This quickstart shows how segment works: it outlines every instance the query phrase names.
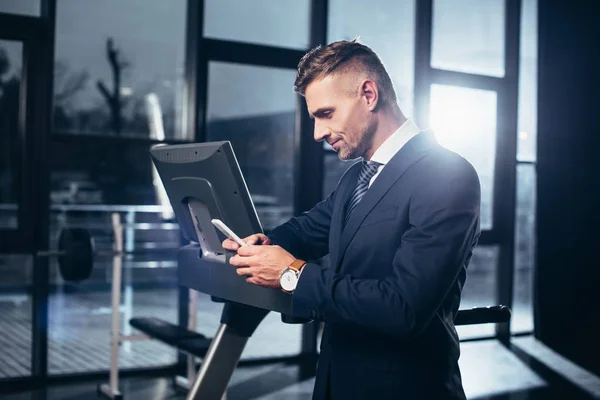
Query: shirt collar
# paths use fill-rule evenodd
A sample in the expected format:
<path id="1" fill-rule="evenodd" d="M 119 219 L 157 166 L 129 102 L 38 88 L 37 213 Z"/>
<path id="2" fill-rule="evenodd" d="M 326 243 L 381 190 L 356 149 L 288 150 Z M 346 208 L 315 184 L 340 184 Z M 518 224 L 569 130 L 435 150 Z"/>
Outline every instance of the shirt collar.
<path id="1" fill-rule="evenodd" d="M 392 158 L 409 140 L 420 132 L 420 129 L 412 119 L 407 119 L 398 129 L 379 146 L 373 155 L 370 160 L 386 165 Z"/>

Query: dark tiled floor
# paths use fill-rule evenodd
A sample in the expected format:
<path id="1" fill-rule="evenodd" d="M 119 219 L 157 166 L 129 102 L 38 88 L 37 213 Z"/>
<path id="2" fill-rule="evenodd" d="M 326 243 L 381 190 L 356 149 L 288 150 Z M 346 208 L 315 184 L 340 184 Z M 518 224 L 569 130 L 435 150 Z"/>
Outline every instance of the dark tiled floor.
<path id="1" fill-rule="evenodd" d="M 111 320 L 110 293 L 93 292 L 51 295 L 49 305 L 49 373 L 56 374 L 107 370 L 110 364 L 109 336 Z M 5 296 L 0 303 L 0 349 L 0 378 L 17 377 L 29 374 L 29 367 L 31 339 L 31 304 L 28 296 Z M 301 326 L 282 323 L 278 314 L 272 313 L 262 322 L 254 336 L 249 340 L 242 359 L 295 355 L 300 351 Z M 154 316 L 173 323 L 177 320 L 177 291 L 172 289 L 132 292 L 126 290 L 122 294 L 121 321 L 121 331 L 125 334 L 136 334 L 125 322 L 136 316 Z M 119 362 L 121 368 L 132 368 L 162 366 L 175 362 L 176 354 L 172 348 L 155 341 L 143 341 L 122 344 Z M 209 296 L 200 294 L 198 302 L 197 319 L 198 331 L 211 338 L 218 328 L 222 304 L 212 302 Z"/>
<path id="2" fill-rule="evenodd" d="M 563 359 L 552 351 L 533 339 L 528 337 L 515 339 L 512 347 L 518 347 L 519 351 L 539 358 L 544 361 L 529 362 L 528 357 L 524 357 L 493 340 L 463 343 L 460 363 L 465 391 L 469 399 L 511 400 L 542 399 L 557 399 L 572 400 L 600 398 L 600 379 Z M 315 378 L 299 380 L 299 367 L 291 364 L 279 363 L 268 365 L 237 368 L 230 383 L 227 395 L 228 400 L 256 399 L 263 400 L 296 399 L 310 399 Z M 138 378 L 122 378 L 120 388 L 126 400 L 184 399 L 186 395 L 174 390 L 168 377 L 152 378 Z M 7 400 L 79 400 L 96 398 L 96 384 L 105 382 L 100 380 L 64 385 L 52 385 L 44 390 L 5 394 L 0 397 Z M 544 362 L 553 368 L 543 367 Z"/>
<path id="3" fill-rule="evenodd" d="M 111 313 L 110 292 L 91 292 L 87 293 L 52 294 L 49 301 L 49 370 L 51 374 L 61 374 L 75 372 L 104 370 L 110 365 L 109 336 Z M 31 302 L 27 295 L 0 295 L 0 349 L 0 378 L 29 375 L 29 367 L 31 339 Z M 254 358 L 293 355 L 299 351 L 301 332 L 300 326 L 283 324 L 277 314 L 270 314 L 250 340 L 242 358 Z M 177 293 L 175 289 L 131 290 L 125 286 L 122 296 L 122 333 L 127 334 L 134 333 L 126 322 L 133 316 L 154 316 L 174 323 L 177 318 Z M 121 348 L 120 361 L 121 368 L 133 368 L 165 365 L 175 361 L 175 351 L 155 341 L 125 343 Z M 208 296 L 199 294 L 197 321 L 198 331 L 211 338 L 218 327 L 222 304 L 212 302 Z M 491 305 L 481 301 L 493 282 L 493 273 L 473 273 L 469 278 L 469 283 L 460 308 Z M 527 298 L 517 299 L 512 319 L 512 327 L 517 330 L 531 328 L 531 318 L 530 303 Z M 457 327 L 461 339 L 494 334 L 494 324 Z M 524 288 L 516 292 L 526 292 L 530 275 L 526 271 L 517 276 L 517 283 Z M 296 343 L 291 349 L 288 343 Z"/>
<path id="4" fill-rule="evenodd" d="M 463 342 L 460 363 L 466 394 L 473 399 L 532 399 L 553 398 L 570 399 L 589 398 L 600 393 L 600 380 L 572 366 L 566 366 L 557 361 L 556 356 L 534 341 L 525 339 L 515 339 L 515 347 L 520 351 L 510 351 L 496 341 Z M 52 375 L 107 370 L 109 365 L 110 293 L 92 293 L 52 294 L 49 304 L 49 370 Z M 277 364 L 268 366 L 238 368 L 233 376 L 227 399 L 310 399 L 314 380 L 299 381 L 297 366 Z M 31 304 L 27 296 L 0 296 L 0 378 L 29 375 Z M 283 324 L 277 314 L 270 314 L 249 342 L 242 358 L 247 359 L 297 354 L 299 350 L 301 331 L 300 326 Z M 134 316 L 155 316 L 171 322 L 176 321 L 177 295 L 175 289 L 165 289 L 133 292 L 124 287 L 121 311 L 123 322 Z M 125 343 L 120 350 L 120 368 L 124 369 L 167 365 L 175 361 L 176 354 L 173 349 L 155 341 Z M 184 399 L 185 395 L 175 392 L 168 377 L 158 378 L 129 378 L 121 380 L 121 389 L 128 399 Z M 95 398 L 97 384 L 106 380 L 50 387 L 46 390 L 0 396 L 9 400 L 40 399 L 46 400 L 65 399 L 77 400 Z M 218 327 L 221 304 L 210 301 L 208 296 L 200 295 L 198 305 L 198 331 L 211 337 Z M 461 309 L 482 305 L 477 299 L 486 298 L 483 294 L 490 286 L 490 273 L 470 275 L 470 289 L 466 292 Z M 530 298 L 517 296 L 513 317 L 512 329 L 527 328 L 531 323 Z M 461 338 L 493 333 L 493 325 L 487 326 L 459 327 Z M 534 369 L 519 356 L 524 352 L 547 359 L 546 372 L 540 373 L 538 362 Z M 525 270 L 516 280 L 520 293 L 528 293 L 530 274 Z M 573 388 L 582 382 L 592 388 L 585 391 Z M 557 374 L 571 371 L 570 377 L 555 379 Z M 122 324 L 123 333 L 133 333 L 126 324 Z M 289 348 L 290 337 L 297 346 Z"/>
<path id="5" fill-rule="evenodd" d="M 227 400 L 307 400 L 311 398 L 314 379 L 298 381 L 298 367 L 293 365 L 277 364 L 268 366 L 238 368 L 233 377 L 227 393 Z M 465 382 L 465 386 L 469 399 L 507 400 L 550 399 L 573 400 L 599 398 L 588 395 L 572 387 L 557 385 L 541 381 L 527 382 L 527 378 L 521 381 L 521 385 L 514 385 L 519 381 L 518 375 L 523 373 L 526 369 L 510 372 L 512 361 L 500 360 L 496 367 L 496 371 L 500 370 L 499 376 L 495 377 L 492 382 L 487 377 L 474 388 L 473 381 L 470 385 Z M 184 399 L 186 394 L 173 390 L 170 378 L 129 378 L 122 381 L 121 388 L 125 400 Z M 55 385 L 43 390 L 15 393 L 2 396 L 4 400 L 77 400 L 92 399 L 96 397 L 96 381 L 66 385 Z M 507 387 L 502 387 L 508 377 L 511 381 Z M 488 391 L 482 389 L 487 384 L 491 384 Z M 487 344 L 483 347 L 490 347 L 486 351 L 495 346 Z M 488 367 L 495 363 L 491 359 Z"/>

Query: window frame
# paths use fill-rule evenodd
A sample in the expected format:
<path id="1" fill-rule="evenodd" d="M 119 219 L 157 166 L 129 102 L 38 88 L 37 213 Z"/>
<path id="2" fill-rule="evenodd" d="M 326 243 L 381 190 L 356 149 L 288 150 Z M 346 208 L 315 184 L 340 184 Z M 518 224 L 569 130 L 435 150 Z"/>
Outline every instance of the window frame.
<path id="1" fill-rule="evenodd" d="M 488 76 L 470 73 L 438 69 L 431 67 L 433 8 L 433 0 L 417 0 L 416 19 L 415 74 L 415 116 L 417 120 L 424 120 L 429 114 L 430 90 L 431 84 L 439 84 L 469 88 L 496 91 L 497 98 L 496 156 L 495 160 L 493 184 L 492 229 L 483 230 L 479 243 L 483 245 L 499 245 L 499 253 L 496 271 L 496 302 L 512 309 L 513 296 L 516 202 L 516 191 L 518 96 L 521 8 L 521 0 L 505 0 L 504 63 L 505 73 L 503 77 Z M 496 324 L 495 337 L 501 340 L 508 340 L 510 336 L 510 324 Z"/>

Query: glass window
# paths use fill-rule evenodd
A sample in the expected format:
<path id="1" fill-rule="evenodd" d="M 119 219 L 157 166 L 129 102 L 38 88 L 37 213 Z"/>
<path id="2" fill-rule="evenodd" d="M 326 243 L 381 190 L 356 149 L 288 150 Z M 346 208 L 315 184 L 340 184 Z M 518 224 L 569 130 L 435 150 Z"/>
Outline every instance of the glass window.
<path id="1" fill-rule="evenodd" d="M 112 232 L 111 211 L 120 212 L 123 229 L 124 251 L 137 251 L 136 256 L 126 256 L 123 260 L 121 272 L 120 330 L 124 335 L 137 334 L 128 323 L 132 317 L 155 317 L 171 323 L 177 323 L 178 305 L 178 292 L 176 251 L 168 251 L 180 247 L 178 226 L 174 224 L 163 224 L 158 228 L 152 226 L 163 222 L 157 208 L 138 206 L 90 206 L 64 205 L 53 207 L 50 217 L 51 225 L 50 248 L 56 248 L 60 229 L 68 227 L 86 228 L 93 237 L 96 251 L 112 250 L 115 237 Z M 48 337 L 48 366 L 50 374 L 63 374 L 104 371 L 110 369 L 110 337 L 112 316 L 111 287 L 114 275 L 111 257 L 97 257 L 90 278 L 76 284 L 63 281 L 55 258 L 50 260 L 50 293 L 48 301 L 49 332 Z M 155 340 L 124 342 L 119 348 L 119 369 L 166 366 L 176 362 L 176 351 L 172 347 Z M 198 329 L 205 334 L 203 321 L 199 320 Z M 155 251 L 160 247 L 166 249 L 164 253 Z M 144 250 L 152 252 L 144 254 Z"/>
<path id="2" fill-rule="evenodd" d="M 511 320 L 511 332 L 530 332 L 534 330 L 533 315 L 533 281 L 535 265 L 535 259 L 536 175 L 535 164 L 518 164 L 517 169 L 517 201 L 515 235 L 515 269 L 513 307 L 513 316 Z M 536 162 L 537 116 L 537 0 L 523 0 L 522 6 L 520 70 L 519 71 L 518 138 L 517 161 Z"/>
<path id="3" fill-rule="evenodd" d="M 458 153 L 467 159 L 475 168 L 479 176 L 481 185 L 481 229 L 488 229 L 492 228 L 494 175 L 496 146 L 496 107 L 497 97 L 496 92 L 434 84 L 431 86 L 430 125 L 434 131 L 440 144 Z"/>
<path id="4" fill-rule="evenodd" d="M 296 70 L 263 67 L 217 62 L 210 62 L 209 69 L 206 133 L 209 141 L 226 140 L 230 141 L 252 197 L 263 228 L 269 230 L 288 220 L 293 214 L 294 184 L 294 145 L 297 96 L 292 89 Z M 301 325 L 282 324 L 279 314 L 271 313 L 260 326 L 244 351 L 243 357 L 251 358 L 280 355 L 295 355 L 300 351 Z"/>
<path id="5" fill-rule="evenodd" d="M 485 246 L 479 245 L 474 250 L 473 255 L 467 270 L 467 276 L 465 284 L 463 288 L 460 309 L 470 309 L 476 307 L 486 307 L 496 305 L 497 300 L 496 291 L 496 281 L 499 249 L 498 246 Z M 485 324 L 481 325 L 474 325 L 456 326 L 460 339 L 489 336 L 495 335 L 495 324 Z"/>
<path id="6" fill-rule="evenodd" d="M 535 166 L 531 164 L 519 164 L 517 168 L 517 200 L 515 234 L 515 264 L 514 293 L 511 323 L 511 332 L 533 331 L 533 326 L 533 273 L 535 262 L 535 211 L 536 175 Z"/>
<path id="7" fill-rule="evenodd" d="M 360 42 L 370 47 L 378 54 L 393 82 L 399 101 L 399 105 L 406 116 L 413 116 L 414 59 L 415 0 L 383 0 L 361 1 L 330 0 L 328 15 L 328 30 L 327 43 L 339 40 L 351 40 L 360 36 Z M 365 23 L 365 18 L 368 14 L 369 23 Z"/>
<path id="8" fill-rule="evenodd" d="M 311 1 L 306 0 L 288 0 L 282 1 L 260 0 L 243 1 L 233 0 L 205 0 L 204 19 L 204 37 L 292 48 L 305 49 L 309 46 L 310 12 Z"/>
<path id="9" fill-rule="evenodd" d="M 502 77 L 504 73 L 505 2 L 501 0 L 490 0 L 486 1 L 474 0 L 434 0 L 433 5 L 433 20 L 432 43 L 431 66 L 440 69 Z"/>
<path id="10" fill-rule="evenodd" d="M 187 1 L 182 0 L 164 2 L 160 1 L 132 0 L 127 1 L 109 0 L 100 2 L 92 0 L 58 0 L 57 5 L 53 124 L 54 131 L 81 134 L 91 133 L 101 135 L 130 136 L 160 139 L 193 139 L 183 125 L 183 120 L 186 8 Z"/>
<path id="11" fill-rule="evenodd" d="M 537 0 L 523 0 L 522 5 L 522 15 L 520 44 L 519 77 L 518 120 L 518 128 L 517 159 L 520 161 L 536 161 L 537 121 Z"/>
<path id="12" fill-rule="evenodd" d="M 31 346 L 32 334 L 31 319 L 32 303 L 31 292 L 33 259 L 30 255 L 7 254 L 0 254 L 0 275 L 2 279 L 0 283 L 0 315 L 2 315 L 2 324 L 0 324 L 0 347 L 2 351 L 0 358 L 0 381 L 5 378 L 13 378 L 31 375 Z"/>
<path id="13" fill-rule="evenodd" d="M 29 16 L 40 16 L 40 0 L 0 0 L 0 13 L 17 14 Z"/>
<path id="14" fill-rule="evenodd" d="M 149 155 L 149 145 L 146 141 L 123 140 L 107 140 L 101 137 L 85 137 L 70 135 L 61 135 L 55 137 L 50 144 L 51 181 L 50 198 L 53 205 L 71 205 L 76 204 L 97 205 L 102 204 L 153 205 L 160 204 L 159 193 L 153 183 L 152 164 Z"/>
<path id="15" fill-rule="evenodd" d="M 19 147 L 20 149 L 18 126 L 20 109 L 19 105 L 21 92 L 22 59 L 23 53 L 22 42 L 0 40 L 0 228 L 14 229 L 18 227 L 17 208 L 19 185 L 18 179 L 20 167 Z"/>
<path id="16" fill-rule="evenodd" d="M 264 229 L 271 229 L 289 219 L 293 214 L 294 182 L 294 159 L 295 113 L 297 98 L 292 89 L 296 71 L 291 70 L 214 62 L 210 62 L 209 67 L 207 118 L 207 141 L 227 140 L 231 142 Z"/>

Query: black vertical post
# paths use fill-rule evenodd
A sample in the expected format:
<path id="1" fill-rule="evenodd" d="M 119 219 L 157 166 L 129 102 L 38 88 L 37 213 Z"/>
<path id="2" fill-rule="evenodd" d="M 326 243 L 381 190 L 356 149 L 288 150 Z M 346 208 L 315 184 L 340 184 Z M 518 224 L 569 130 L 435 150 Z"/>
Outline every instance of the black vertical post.
<path id="1" fill-rule="evenodd" d="M 429 113 L 430 81 L 432 34 L 433 4 L 433 0 L 417 0 L 416 5 L 415 18 L 416 22 L 415 27 L 415 55 L 414 74 L 415 78 L 414 91 L 414 119 L 419 126 L 426 128 L 429 124 L 428 117 Z"/>
<path id="2" fill-rule="evenodd" d="M 496 289 L 497 303 L 505 305 L 512 308 L 515 258 L 516 181 L 516 167 L 518 111 L 518 92 L 519 72 L 521 0 L 507 0 L 505 4 L 505 55 L 504 59 L 505 71 L 504 83 L 498 93 L 497 116 L 497 135 L 496 158 L 494 178 L 494 198 L 493 221 L 494 227 L 500 234 L 501 241 L 496 274 Z M 510 324 L 496 324 L 496 335 L 501 342 L 508 344 L 510 337 Z"/>
<path id="3" fill-rule="evenodd" d="M 185 56 L 185 78 L 187 90 L 185 102 L 184 134 L 196 141 L 203 141 L 203 130 L 206 88 L 205 79 L 205 62 L 201 52 L 203 28 L 204 0 L 187 0 L 187 10 Z M 189 289 L 178 285 L 178 322 L 179 326 L 187 329 L 190 310 L 189 305 Z M 178 352 L 177 364 L 183 368 L 186 364 L 186 356 Z M 181 234 L 182 245 L 185 240 Z"/>
<path id="4" fill-rule="evenodd" d="M 33 121 L 29 119 L 28 123 L 32 123 L 32 128 L 29 132 L 27 157 L 31 157 L 27 163 L 34 168 L 30 196 L 36 200 L 32 209 L 34 229 L 32 250 L 34 254 L 39 250 L 47 249 L 49 245 L 50 213 L 49 202 L 49 189 L 50 171 L 48 153 L 49 137 L 52 118 L 52 105 L 56 9 L 56 0 L 43 0 L 39 28 L 35 33 L 35 37 L 26 53 L 27 75 L 27 108 L 36 117 Z M 32 377 L 41 384 L 47 382 L 48 372 L 48 309 L 49 287 L 49 263 L 48 258 L 33 257 L 32 325 Z M 30 83 L 36 87 L 30 88 Z"/>
<path id="5" fill-rule="evenodd" d="M 313 122 L 309 117 L 304 98 L 298 96 L 296 137 L 295 146 L 296 186 L 294 208 L 294 214 L 297 215 L 310 209 L 323 198 L 323 175 L 324 153 L 322 145 L 313 139 Z M 301 365 L 300 374 L 302 378 L 314 376 L 316 372 L 318 323 L 314 322 L 302 326 L 302 338 L 301 353 L 303 360 Z M 325 44 L 327 34 L 328 0 L 312 0 L 311 5 L 310 30 L 310 48 Z"/>
<path id="6" fill-rule="evenodd" d="M 197 142 L 201 142 L 205 140 L 205 117 L 207 90 L 207 59 L 204 49 L 203 27 L 204 25 L 204 0 L 188 0 L 187 7 L 187 15 L 185 73 L 186 84 L 187 88 L 185 128 L 187 135 Z"/>
<path id="7" fill-rule="evenodd" d="M 600 38 L 599 9 L 586 0 L 573 0 L 566 2 L 539 1 L 538 10 L 539 47 L 538 100 L 536 240 L 536 267 L 534 279 L 534 310 L 535 336 L 554 350 L 595 374 L 600 374 L 600 331 L 598 306 L 600 298 L 600 271 L 598 257 L 600 214 L 598 210 L 600 203 L 600 181 L 598 177 L 600 142 L 600 53 L 598 49 Z"/>

